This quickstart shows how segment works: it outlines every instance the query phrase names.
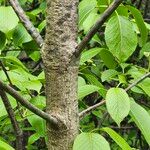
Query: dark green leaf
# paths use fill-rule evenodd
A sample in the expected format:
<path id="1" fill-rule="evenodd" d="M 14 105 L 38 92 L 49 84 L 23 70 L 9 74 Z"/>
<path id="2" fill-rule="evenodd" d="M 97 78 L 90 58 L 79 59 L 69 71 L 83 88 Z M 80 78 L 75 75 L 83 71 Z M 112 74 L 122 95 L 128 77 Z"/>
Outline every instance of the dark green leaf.
<path id="1" fill-rule="evenodd" d="M 110 128 L 106 127 L 101 129 L 106 132 L 107 132 L 112 139 L 119 145 L 122 150 L 132 150 L 132 149 L 128 144 L 120 135 Z"/>
<path id="2" fill-rule="evenodd" d="M 133 120 L 141 131 L 145 138 L 148 144 L 150 145 L 150 116 L 148 112 L 142 107 L 136 103 L 132 100 L 131 102 L 131 106 L 130 115 L 131 116 Z"/>

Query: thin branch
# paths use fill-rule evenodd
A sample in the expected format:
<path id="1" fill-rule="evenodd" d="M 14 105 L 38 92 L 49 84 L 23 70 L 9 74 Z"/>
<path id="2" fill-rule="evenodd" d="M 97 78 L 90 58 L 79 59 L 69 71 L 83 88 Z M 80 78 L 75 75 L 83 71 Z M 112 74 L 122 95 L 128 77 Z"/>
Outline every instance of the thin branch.
<path id="1" fill-rule="evenodd" d="M 23 147 L 23 133 L 20 127 L 19 126 L 17 121 L 15 117 L 15 114 L 11 105 L 5 92 L 1 89 L 0 88 L 0 93 L 2 100 L 4 104 L 9 117 L 11 121 L 12 125 L 14 129 L 14 132 L 16 136 L 16 150 L 21 150 L 25 149 Z"/>
<path id="2" fill-rule="evenodd" d="M 114 0 L 114 1 L 105 11 L 101 16 L 100 18 L 90 30 L 80 43 L 78 45 L 76 48 L 75 55 L 77 57 L 79 56 L 87 44 L 95 34 L 101 27 L 104 23 L 111 15 L 117 8 L 120 4 L 121 4 L 122 0 Z"/>
<path id="3" fill-rule="evenodd" d="M 90 107 L 89 107 L 81 112 L 79 114 L 79 118 L 82 119 L 82 118 L 90 113 L 98 107 L 106 103 L 106 100 L 102 100 L 102 101 Z M 125 90 L 126 91 L 130 90 L 130 89 L 138 84 L 148 77 L 150 76 L 150 72 L 148 72 L 148 73 L 144 75 L 140 78 L 128 86 Z"/>
<path id="4" fill-rule="evenodd" d="M 44 42 L 43 39 L 37 30 L 33 25 L 32 23 L 26 15 L 24 11 L 21 7 L 18 1 L 16 0 L 8 0 L 11 5 L 19 18 L 21 22 L 22 22 L 26 29 L 34 40 L 35 40 L 39 47 L 43 47 L 42 46 Z"/>
<path id="5" fill-rule="evenodd" d="M 58 121 L 57 119 L 51 116 L 38 108 L 32 104 L 28 101 L 26 100 L 21 96 L 20 95 L 18 92 L 11 87 L 5 84 L 4 82 L 0 81 L 0 88 L 7 92 L 8 93 L 13 97 L 25 107 L 35 114 L 39 116 L 49 122 L 55 125 L 57 125 Z"/>
<path id="6" fill-rule="evenodd" d="M 107 101 L 103 100 L 102 101 L 92 106 L 91 106 L 79 113 L 79 118 L 82 119 L 82 118 L 90 113 L 98 107 L 102 105 Z"/>
<path id="7" fill-rule="evenodd" d="M 150 72 L 148 72 L 148 73 L 144 75 L 140 78 L 128 86 L 128 87 L 124 90 L 127 91 L 141 82 L 148 77 L 150 77 Z"/>
<path id="8" fill-rule="evenodd" d="M 114 129 L 123 130 L 127 130 L 136 129 L 136 127 L 132 126 L 131 127 L 129 126 L 125 127 L 127 126 L 122 127 L 110 126 L 110 128 Z"/>
<path id="9" fill-rule="evenodd" d="M 2 61 L 0 59 L 0 65 L 2 68 L 2 69 L 6 76 L 11 87 L 13 87 L 13 85 L 10 78 L 4 65 Z"/>
<path id="10" fill-rule="evenodd" d="M 13 88 L 13 85 L 7 71 L 5 67 L 5 66 L 1 60 L 0 59 L 0 64 L 2 68 L 2 69 L 6 76 L 11 87 Z M 22 118 L 23 118 L 22 114 L 20 110 L 20 106 L 18 102 L 19 101 L 16 101 L 19 113 Z"/>

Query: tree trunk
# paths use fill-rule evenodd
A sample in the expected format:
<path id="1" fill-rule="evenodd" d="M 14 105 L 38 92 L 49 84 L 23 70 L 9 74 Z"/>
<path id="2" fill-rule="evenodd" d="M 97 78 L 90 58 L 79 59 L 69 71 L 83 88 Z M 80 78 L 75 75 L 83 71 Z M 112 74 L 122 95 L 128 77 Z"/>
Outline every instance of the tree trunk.
<path id="1" fill-rule="evenodd" d="M 72 148 L 72 144 L 74 139 L 78 133 L 78 125 L 79 121 L 78 113 L 77 90 L 78 64 L 78 60 L 73 55 L 76 46 L 77 32 L 77 10 L 78 0 L 47 0 L 47 26 L 45 43 L 42 52 L 42 56 L 45 68 L 46 82 L 47 111 L 50 114 L 58 119 L 58 125 L 57 127 L 51 124 L 47 124 L 48 136 L 48 150 L 69 150 Z"/>

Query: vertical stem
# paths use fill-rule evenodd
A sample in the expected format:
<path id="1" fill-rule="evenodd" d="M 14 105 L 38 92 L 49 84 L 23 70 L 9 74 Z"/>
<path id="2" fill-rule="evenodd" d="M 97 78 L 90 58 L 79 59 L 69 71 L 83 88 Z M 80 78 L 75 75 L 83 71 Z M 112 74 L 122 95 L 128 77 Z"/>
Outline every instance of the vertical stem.
<path id="1" fill-rule="evenodd" d="M 48 132 L 48 150 L 68 150 L 72 149 L 72 144 L 75 138 L 78 133 L 78 123 L 79 125 L 77 94 L 77 89 L 78 67 L 79 64 L 77 59 L 73 55 L 75 48 L 77 44 L 76 42 L 77 36 L 77 10 L 78 0 L 47 0 L 47 25 L 46 38 L 44 46 L 42 53 L 43 62 L 45 67 L 46 83 L 47 108 L 47 113 L 55 117 L 59 120 L 57 128 L 50 124 L 47 124 Z"/>
<path id="2" fill-rule="evenodd" d="M 1 88 L 0 91 L 0 95 L 4 104 L 9 117 L 11 121 L 12 125 L 14 129 L 14 131 L 16 135 L 16 150 L 23 150 L 26 148 L 23 148 L 23 133 L 19 126 L 17 121 L 15 117 L 15 114 L 13 110 L 6 94 Z"/>

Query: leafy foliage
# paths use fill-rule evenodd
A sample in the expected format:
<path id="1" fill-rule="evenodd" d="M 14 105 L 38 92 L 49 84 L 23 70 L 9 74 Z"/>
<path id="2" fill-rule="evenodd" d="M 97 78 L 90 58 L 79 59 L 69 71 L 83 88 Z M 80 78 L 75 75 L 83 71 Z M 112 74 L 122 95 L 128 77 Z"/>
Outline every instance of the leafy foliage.
<path id="1" fill-rule="evenodd" d="M 81 55 L 79 71 L 78 86 L 79 112 L 83 110 L 106 99 L 106 104 L 98 107 L 80 121 L 80 129 L 82 132 L 77 137 L 74 142 L 73 150 L 107 150 L 112 149 L 116 150 L 119 147 L 124 150 L 130 150 L 132 148 L 145 150 L 149 148 L 150 142 L 150 82 L 150 77 L 144 80 L 130 89 L 127 94 L 124 89 L 148 72 L 150 71 L 150 24 L 146 23 L 143 18 L 143 9 L 139 10 L 129 1 L 125 0 L 110 17 L 103 26 L 91 40 Z M 45 78 L 39 49 L 36 43 L 31 37 L 19 20 L 11 6 L 4 0 L 0 0 L 0 59 L 3 63 L 14 87 L 19 93 L 29 101 L 40 109 L 45 110 L 46 105 L 44 88 Z M 25 108 L 18 105 L 14 99 L 9 94 L 8 96 L 20 126 L 23 130 L 25 134 L 26 147 L 28 150 L 35 149 L 46 149 L 47 138 L 46 131 L 46 124 L 44 120 L 33 114 Z M 79 31 L 78 42 L 80 42 L 86 34 L 113 0 L 80 0 L 79 9 L 79 24 L 78 22 Z M 45 14 L 46 4 L 45 0 L 20 0 L 19 2 L 34 25 L 43 37 L 45 36 L 45 25 L 46 27 Z M 0 119 L 0 149 L 13 149 L 10 145 L 14 147 L 15 137 L 12 130 L 13 129 L 1 99 L 0 106 L 1 110 Z M 0 71 L 0 79 L 6 83 L 11 84 L 1 66 Z M 108 135 L 104 134 L 105 131 Z M 134 102 L 131 98 L 136 101 Z"/>

